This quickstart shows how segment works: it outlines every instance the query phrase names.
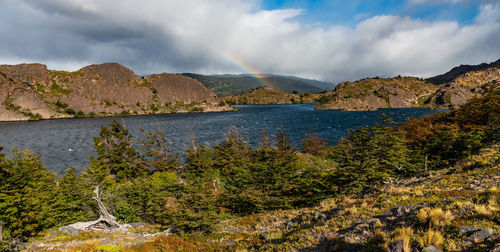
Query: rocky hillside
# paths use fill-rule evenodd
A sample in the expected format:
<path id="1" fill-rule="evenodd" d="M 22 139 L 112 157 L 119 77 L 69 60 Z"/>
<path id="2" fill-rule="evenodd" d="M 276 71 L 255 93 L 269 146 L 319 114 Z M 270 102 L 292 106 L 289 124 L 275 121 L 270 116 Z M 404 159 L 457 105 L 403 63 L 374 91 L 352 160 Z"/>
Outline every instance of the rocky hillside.
<path id="1" fill-rule="evenodd" d="M 317 94 L 302 94 L 294 93 L 290 94 L 279 90 L 275 88 L 266 86 L 262 86 L 256 88 L 249 92 L 238 95 L 230 95 L 222 97 L 225 102 L 229 104 L 281 104 L 304 103 L 311 103 L 316 102 L 316 99 L 320 96 Z"/>
<path id="2" fill-rule="evenodd" d="M 455 108 L 463 104 L 468 100 L 475 96 L 480 96 L 487 90 L 497 85 L 500 78 L 500 60 L 489 64 L 483 64 L 476 66 L 462 66 L 454 68 L 448 73 L 424 80 L 413 77 L 379 78 L 368 78 L 353 82 L 345 82 L 340 84 L 331 92 L 324 95 L 321 100 L 321 104 L 317 106 L 317 109 L 336 109 L 356 111 L 363 110 L 372 110 L 382 108 L 397 108 L 420 107 L 443 108 Z"/>
<path id="3" fill-rule="evenodd" d="M 325 94 L 322 99 L 322 103 L 315 108 L 320 109 L 337 109 L 357 111 L 362 110 L 372 110 L 380 108 L 399 108 L 423 106 L 425 102 L 433 93 L 437 91 L 438 86 L 415 77 L 397 77 L 395 78 L 368 78 L 352 82 L 345 82 L 340 84 L 331 92 Z"/>
<path id="4" fill-rule="evenodd" d="M 140 78 L 131 70 L 117 63 L 107 63 L 103 64 L 87 66 L 77 71 L 71 72 L 48 70 L 46 66 L 41 64 L 0 65 L 0 121 L 34 120 L 41 119 L 141 114 L 187 112 L 220 111 L 230 110 L 231 108 L 218 105 L 220 101 L 213 93 L 196 80 L 185 76 L 174 74 L 156 74 Z"/>
<path id="5" fill-rule="evenodd" d="M 105 251 L 252 251 L 388 251 L 392 252 L 415 251 L 500 251 L 499 207 L 497 203 L 500 199 L 500 169 L 499 165 L 500 145 L 484 149 L 478 154 L 449 169 L 431 173 L 427 176 L 390 183 L 362 197 L 343 197 L 327 199 L 315 207 L 292 210 L 280 210 L 225 220 L 219 223 L 214 233 L 206 236 L 192 235 L 179 236 L 177 228 L 160 229 L 159 225 L 149 225 L 142 223 L 133 223 L 131 230 L 118 232 L 81 231 L 53 230 L 29 243 L 19 245 L 20 249 L 35 251 L 61 250 L 66 251 L 92 250 Z"/>
<path id="6" fill-rule="evenodd" d="M 491 64 L 484 63 L 477 65 L 462 65 L 455 67 L 446 73 L 441 75 L 436 76 L 426 79 L 428 81 L 435 84 L 444 84 L 450 82 L 454 80 L 460 76 L 470 72 L 485 70 L 487 69 L 497 67 L 495 68 L 500 68 L 500 59 L 495 62 L 489 63 Z"/>

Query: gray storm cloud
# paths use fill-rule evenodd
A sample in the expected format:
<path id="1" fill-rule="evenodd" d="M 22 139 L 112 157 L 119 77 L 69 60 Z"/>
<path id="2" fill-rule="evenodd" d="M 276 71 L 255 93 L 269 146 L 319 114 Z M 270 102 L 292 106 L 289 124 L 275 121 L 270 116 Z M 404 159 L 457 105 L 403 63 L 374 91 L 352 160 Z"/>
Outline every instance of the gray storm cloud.
<path id="1" fill-rule="evenodd" d="M 473 23 L 463 26 L 455 22 L 433 22 L 397 16 L 376 16 L 364 20 L 355 27 L 335 26 L 313 26 L 297 22 L 293 18 L 301 14 L 304 10 L 290 9 L 268 11 L 259 9 L 259 1 L 228 0 L 208 1 L 203 0 L 175 1 L 153 0 L 136 1 L 130 0 L 0 0 L 0 63 L 42 62 L 55 69 L 73 70 L 88 64 L 106 62 L 119 62 L 139 73 L 172 72 L 225 73 L 242 72 L 236 65 L 242 65 L 260 72 L 293 75 L 337 82 L 371 76 L 415 75 L 425 77 L 444 72 L 454 65 L 465 63 L 473 64 L 500 59 L 500 19 L 500 3 L 485 2 L 480 8 L 480 13 Z"/>

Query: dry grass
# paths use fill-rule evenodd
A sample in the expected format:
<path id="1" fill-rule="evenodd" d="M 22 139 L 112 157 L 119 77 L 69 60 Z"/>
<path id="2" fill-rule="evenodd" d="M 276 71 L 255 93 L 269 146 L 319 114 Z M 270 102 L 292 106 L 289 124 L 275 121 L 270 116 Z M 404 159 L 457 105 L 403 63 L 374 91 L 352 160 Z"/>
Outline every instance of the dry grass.
<path id="1" fill-rule="evenodd" d="M 417 241 L 421 247 L 433 246 L 437 248 L 441 248 L 443 244 L 444 240 L 442 234 L 438 231 L 433 230 L 429 229 L 423 236 L 418 238 Z"/>
<path id="2" fill-rule="evenodd" d="M 488 205 L 474 205 L 473 209 L 475 213 L 477 213 L 479 215 L 486 216 L 490 216 L 492 215 L 492 211 L 490 206 Z"/>
<path id="3" fill-rule="evenodd" d="M 349 216 L 353 216 L 357 215 L 358 211 L 356 206 L 352 206 L 350 207 L 345 209 L 346 215 Z"/>
<path id="4" fill-rule="evenodd" d="M 441 227 L 450 224 L 453 218 L 453 217 L 450 211 L 446 210 L 446 211 L 440 208 L 435 208 L 431 209 L 431 208 L 426 207 L 421 209 L 417 212 L 417 217 L 420 221 L 429 225 L 429 227 Z"/>
<path id="5" fill-rule="evenodd" d="M 406 252 L 410 252 L 411 250 L 411 241 L 414 231 L 411 227 L 401 227 L 403 228 L 398 228 L 394 230 L 391 234 L 390 242 L 401 240 L 403 241 L 403 251 Z"/>

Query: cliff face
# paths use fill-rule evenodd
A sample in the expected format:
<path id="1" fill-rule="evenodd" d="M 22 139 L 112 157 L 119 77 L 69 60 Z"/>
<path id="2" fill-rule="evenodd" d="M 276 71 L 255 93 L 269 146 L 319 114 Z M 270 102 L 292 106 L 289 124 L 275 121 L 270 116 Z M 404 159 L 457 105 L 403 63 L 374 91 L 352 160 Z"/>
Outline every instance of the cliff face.
<path id="1" fill-rule="evenodd" d="M 162 113 L 187 112 L 220 111 L 232 109 L 226 106 L 219 106 L 219 99 L 210 91 L 197 81 L 187 77 L 174 74 L 163 74 L 153 75 L 142 78 L 135 75 L 133 71 L 117 63 L 107 63 L 88 66 L 74 72 L 56 71 L 48 70 L 44 64 L 0 65 L 0 121 L 8 121 L 74 117 L 99 116 Z"/>
<path id="2" fill-rule="evenodd" d="M 272 87 L 266 86 L 258 87 L 251 91 L 240 95 L 229 95 L 222 98 L 226 103 L 231 104 L 261 104 L 259 105 L 268 104 L 281 104 L 304 103 L 313 103 L 320 96 L 317 94 L 307 94 L 303 95 L 295 94 L 289 94 Z"/>
<path id="3" fill-rule="evenodd" d="M 331 92 L 325 94 L 321 99 L 322 103 L 315 108 L 319 109 L 335 109 L 355 111 L 366 110 L 373 110 L 381 108 L 398 108 L 419 107 L 442 108 L 455 108 L 463 104 L 468 100 L 476 96 L 480 96 L 487 90 L 497 85 L 500 78 L 500 60 L 489 64 L 483 64 L 476 66 L 462 66 L 454 68 L 448 73 L 424 80 L 412 77 L 380 78 L 368 78 L 353 82 L 345 82 L 340 84 Z"/>

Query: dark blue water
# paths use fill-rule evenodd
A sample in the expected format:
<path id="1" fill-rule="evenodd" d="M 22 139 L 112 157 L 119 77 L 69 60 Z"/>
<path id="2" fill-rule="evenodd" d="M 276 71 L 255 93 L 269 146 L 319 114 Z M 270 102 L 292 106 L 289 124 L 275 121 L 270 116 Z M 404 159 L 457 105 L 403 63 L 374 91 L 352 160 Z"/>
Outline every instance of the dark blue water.
<path id="1" fill-rule="evenodd" d="M 313 132 L 320 137 L 327 138 L 332 145 L 347 133 L 347 129 L 362 126 L 369 126 L 375 123 L 381 123 L 381 116 L 383 112 L 397 122 L 405 121 L 412 117 L 420 117 L 440 111 L 422 108 L 400 109 L 383 109 L 376 111 L 352 112 L 332 110 L 313 110 L 314 104 L 294 104 L 292 105 L 247 105 L 235 106 L 241 110 L 237 112 L 190 114 L 173 114 L 104 118 L 65 119 L 24 122 L 0 122 L 0 146 L 4 146 L 4 153 L 15 147 L 32 149 L 37 153 L 41 153 L 44 164 L 52 170 L 60 173 L 69 167 L 73 166 L 81 170 L 88 162 L 89 156 L 95 155 L 93 148 L 93 137 L 99 133 L 100 127 L 114 120 L 124 123 L 134 137 L 140 135 L 139 127 L 147 130 L 154 129 L 162 129 L 169 139 L 172 150 L 182 153 L 184 149 L 190 145 L 193 135 L 197 143 L 208 146 L 212 146 L 223 140 L 228 129 L 233 126 L 239 129 L 242 135 L 253 145 L 260 141 L 261 130 L 266 129 L 273 137 L 283 127 L 294 145 L 300 145 L 300 140 L 306 138 L 306 132 Z"/>

